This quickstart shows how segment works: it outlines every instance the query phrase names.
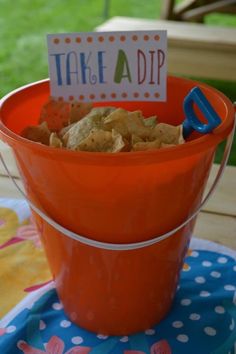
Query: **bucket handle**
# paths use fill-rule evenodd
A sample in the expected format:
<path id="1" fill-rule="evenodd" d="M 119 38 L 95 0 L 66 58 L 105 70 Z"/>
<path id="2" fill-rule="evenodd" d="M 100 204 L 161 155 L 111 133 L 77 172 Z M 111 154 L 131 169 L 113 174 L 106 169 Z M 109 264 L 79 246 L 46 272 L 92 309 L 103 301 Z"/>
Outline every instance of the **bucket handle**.
<path id="1" fill-rule="evenodd" d="M 97 241 L 77 234 L 65 228 L 52 219 L 47 215 L 43 212 L 30 201 L 24 192 L 18 185 L 15 180 L 15 177 L 12 176 L 7 166 L 1 153 L 0 154 L 0 159 L 9 177 L 12 181 L 17 189 L 28 203 L 34 212 L 38 215 L 51 226 L 61 233 L 75 240 L 87 245 L 94 247 L 108 250 L 119 251 L 133 250 L 145 247 L 147 247 L 166 239 L 178 231 L 185 226 L 192 220 L 194 219 L 208 200 L 217 186 L 226 166 L 232 146 L 234 134 L 236 123 L 236 116 L 235 114 L 234 124 L 232 130 L 227 139 L 221 163 L 214 181 L 210 189 L 205 197 L 195 212 L 185 220 L 185 221 L 175 228 L 168 232 L 156 237 L 149 240 L 139 242 L 123 244 L 117 244 Z"/>

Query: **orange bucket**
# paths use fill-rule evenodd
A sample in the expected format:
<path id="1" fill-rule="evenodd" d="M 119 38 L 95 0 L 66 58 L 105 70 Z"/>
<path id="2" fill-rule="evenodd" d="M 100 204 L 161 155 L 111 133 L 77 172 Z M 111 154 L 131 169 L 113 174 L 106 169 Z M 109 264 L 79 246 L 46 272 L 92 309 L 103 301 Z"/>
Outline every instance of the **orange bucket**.
<path id="1" fill-rule="evenodd" d="M 189 80 L 169 76 L 167 85 L 168 95 L 168 102 L 107 102 L 101 105 L 113 105 L 132 110 L 141 109 L 145 116 L 157 115 L 160 121 L 176 125 L 182 123 L 184 116 L 182 105 L 184 98 L 193 87 L 198 85 L 223 121 L 212 133 L 207 135 L 193 134 L 192 139 L 185 144 L 160 150 L 128 153 L 104 153 L 78 152 L 52 148 L 21 138 L 20 133 L 26 126 L 38 124 L 39 111 L 49 96 L 49 81 L 43 81 L 26 86 L 11 93 L 1 101 L 0 112 L 0 137 L 12 147 L 24 184 L 43 242 L 58 294 L 64 306 L 65 312 L 72 321 L 89 330 L 105 334 L 122 335 L 144 330 L 151 327 L 165 316 L 170 308 L 174 297 L 181 269 L 196 218 L 196 212 L 201 202 L 217 145 L 228 137 L 233 128 L 234 118 L 234 108 L 230 101 L 222 94 L 209 86 Z"/>

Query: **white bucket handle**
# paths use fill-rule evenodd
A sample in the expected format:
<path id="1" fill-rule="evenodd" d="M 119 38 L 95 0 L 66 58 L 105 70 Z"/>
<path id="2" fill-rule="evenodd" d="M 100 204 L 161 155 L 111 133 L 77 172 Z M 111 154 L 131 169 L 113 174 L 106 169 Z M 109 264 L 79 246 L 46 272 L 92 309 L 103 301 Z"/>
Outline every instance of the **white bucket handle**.
<path id="1" fill-rule="evenodd" d="M 22 189 L 18 185 L 15 180 L 15 177 L 12 176 L 5 162 L 1 153 L 0 154 L 0 159 L 9 177 L 23 197 L 24 197 L 34 212 L 38 214 L 41 218 L 58 231 L 63 234 L 75 240 L 87 245 L 94 247 L 108 250 L 121 251 L 132 250 L 150 246 L 161 241 L 166 239 L 177 232 L 186 225 L 193 219 L 194 219 L 208 200 L 217 186 L 226 166 L 230 153 L 233 141 L 234 134 L 236 123 L 236 114 L 235 116 L 233 129 L 227 138 L 225 147 L 223 157 L 216 176 L 214 181 L 209 191 L 195 212 L 185 220 L 185 221 L 175 228 L 168 232 L 156 237 L 149 240 L 139 242 L 123 244 L 117 244 L 97 241 L 77 234 L 65 228 L 52 219 L 33 204 L 28 198 Z"/>

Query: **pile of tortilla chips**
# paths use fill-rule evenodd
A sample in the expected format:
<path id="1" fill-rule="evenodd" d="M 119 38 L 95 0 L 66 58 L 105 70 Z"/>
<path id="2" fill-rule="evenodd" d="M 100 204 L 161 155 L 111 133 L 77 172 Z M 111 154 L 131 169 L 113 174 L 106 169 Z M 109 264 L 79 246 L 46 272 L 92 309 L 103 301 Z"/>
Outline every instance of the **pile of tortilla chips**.
<path id="1" fill-rule="evenodd" d="M 158 123 L 156 115 L 145 119 L 140 111 L 136 111 L 130 112 L 121 108 L 109 107 L 93 107 L 91 103 L 87 103 L 56 101 L 50 98 L 48 102 L 43 106 L 39 120 L 39 126 L 29 126 L 22 132 L 22 136 L 30 140 L 57 148 L 64 148 L 77 151 L 104 152 L 119 152 L 140 151 L 157 149 L 169 147 L 184 143 L 182 132 L 182 125 L 174 126 L 163 123 Z"/>

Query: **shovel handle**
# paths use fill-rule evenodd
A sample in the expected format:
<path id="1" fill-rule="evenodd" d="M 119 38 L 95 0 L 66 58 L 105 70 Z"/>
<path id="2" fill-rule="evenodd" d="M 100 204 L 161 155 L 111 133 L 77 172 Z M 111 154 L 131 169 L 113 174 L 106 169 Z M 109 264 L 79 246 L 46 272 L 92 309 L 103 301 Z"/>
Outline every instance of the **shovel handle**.
<path id="1" fill-rule="evenodd" d="M 183 105 L 185 116 L 186 117 L 183 123 L 183 133 L 185 139 L 195 130 L 202 134 L 206 134 L 211 132 L 221 123 L 221 119 L 199 87 L 194 87 L 186 97 L 185 97 Z M 198 106 L 206 119 L 207 123 L 201 122 L 197 116 L 194 110 L 194 102 Z"/>

